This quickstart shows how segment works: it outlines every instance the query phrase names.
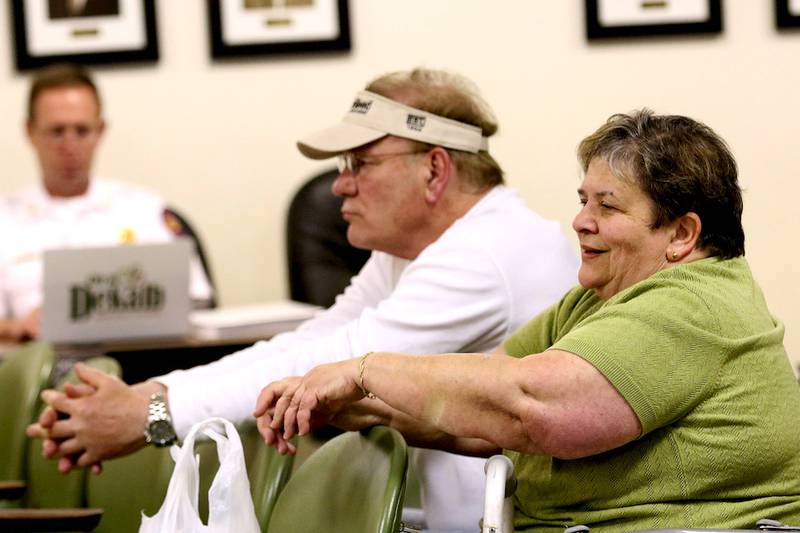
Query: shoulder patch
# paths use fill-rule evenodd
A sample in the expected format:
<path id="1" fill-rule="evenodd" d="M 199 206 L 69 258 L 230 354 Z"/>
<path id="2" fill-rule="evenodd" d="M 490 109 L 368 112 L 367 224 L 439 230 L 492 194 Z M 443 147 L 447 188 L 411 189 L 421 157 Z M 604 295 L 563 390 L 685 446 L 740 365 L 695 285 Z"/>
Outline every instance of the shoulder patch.
<path id="1" fill-rule="evenodd" d="M 162 218 L 165 225 L 170 232 L 171 233 L 176 236 L 183 236 L 187 234 L 184 226 L 179 218 L 173 211 L 168 208 L 165 208 L 162 214 Z"/>

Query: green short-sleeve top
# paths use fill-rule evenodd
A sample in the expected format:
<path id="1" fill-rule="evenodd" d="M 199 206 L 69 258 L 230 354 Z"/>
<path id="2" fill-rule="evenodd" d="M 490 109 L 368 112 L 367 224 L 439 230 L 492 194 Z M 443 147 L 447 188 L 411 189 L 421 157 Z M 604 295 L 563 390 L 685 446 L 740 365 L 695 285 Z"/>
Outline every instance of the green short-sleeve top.
<path id="1" fill-rule="evenodd" d="M 602 302 L 594 291 L 575 287 L 558 303 L 522 327 L 503 344 L 509 354 L 520 358 L 552 348 L 577 354 L 600 370 L 633 408 L 644 430 L 639 438 L 615 450 L 573 461 L 507 452 L 514 462 L 518 478 L 515 525 L 519 531 L 562 531 L 565 526 L 589 524 L 594 532 L 615 532 L 674 527 L 752 528 L 760 517 L 800 524 L 800 391 L 783 346 L 784 326 L 772 316 L 744 258 L 727 259 L 709 258 L 664 270 Z"/>

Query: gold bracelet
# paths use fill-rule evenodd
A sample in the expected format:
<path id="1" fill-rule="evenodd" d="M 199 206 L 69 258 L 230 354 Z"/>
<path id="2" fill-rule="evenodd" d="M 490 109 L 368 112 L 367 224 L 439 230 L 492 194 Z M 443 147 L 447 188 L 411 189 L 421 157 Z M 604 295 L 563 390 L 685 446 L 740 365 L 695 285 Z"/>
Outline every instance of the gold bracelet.
<path id="1" fill-rule="evenodd" d="M 373 353 L 375 353 L 371 351 L 366 353 L 360 358 L 359 365 L 359 382 L 358 384 L 364 397 L 371 399 L 375 399 L 377 397 L 371 392 L 367 391 L 364 385 L 364 378 L 365 364 L 367 357 Z"/>

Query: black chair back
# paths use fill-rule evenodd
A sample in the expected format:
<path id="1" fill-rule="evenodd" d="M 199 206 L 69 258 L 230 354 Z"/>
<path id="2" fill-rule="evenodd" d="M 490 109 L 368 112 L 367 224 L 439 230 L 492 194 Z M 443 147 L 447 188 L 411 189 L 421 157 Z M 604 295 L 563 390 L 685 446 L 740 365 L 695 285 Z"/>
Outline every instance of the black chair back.
<path id="1" fill-rule="evenodd" d="M 330 170 L 312 178 L 299 189 L 290 204 L 287 221 L 286 234 L 290 296 L 292 300 L 310 303 L 328 308 L 349 283 L 351 278 L 359 271 L 369 257 L 371 251 L 354 248 L 347 240 L 347 225 L 340 213 L 342 199 L 331 193 L 331 187 L 338 174 L 337 170 Z"/>
<path id="2" fill-rule="evenodd" d="M 185 217 L 172 207 L 165 208 L 164 217 L 165 222 L 171 231 L 178 236 L 185 236 L 192 240 L 196 252 L 211 288 L 211 295 L 207 307 L 212 308 L 217 308 L 217 292 L 214 280 L 209 263 L 207 259 L 201 239 L 192 226 Z"/>

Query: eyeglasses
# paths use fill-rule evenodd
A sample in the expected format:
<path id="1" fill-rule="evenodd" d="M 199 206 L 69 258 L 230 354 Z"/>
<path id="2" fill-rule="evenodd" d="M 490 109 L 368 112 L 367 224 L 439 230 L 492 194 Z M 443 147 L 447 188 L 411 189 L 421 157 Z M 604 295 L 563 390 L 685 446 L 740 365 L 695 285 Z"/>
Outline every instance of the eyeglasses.
<path id="1" fill-rule="evenodd" d="M 376 165 L 395 157 L 405 156 L 417 154 L 425 153 L 429 150 L 414 150 L 416 151 L 382 154 L 376 154 L 368 156 L 359 156 L 352 152 L 344 152 L 337 157 L 337 166 L 340 173 L 348 171 L 355 177 L 365 165 Z"/>
<path id="2" fill-rule="evenodd" d="M 93 125 L 81 125 L 71 126 L 58 126 L 47 128 L 41 130 L 47 140 L 53 143 L 63 143 L 71 134 L 74 139 L 79 142 L 84 142 L 96 136 L 100 131 L 100 127 Z"/>

